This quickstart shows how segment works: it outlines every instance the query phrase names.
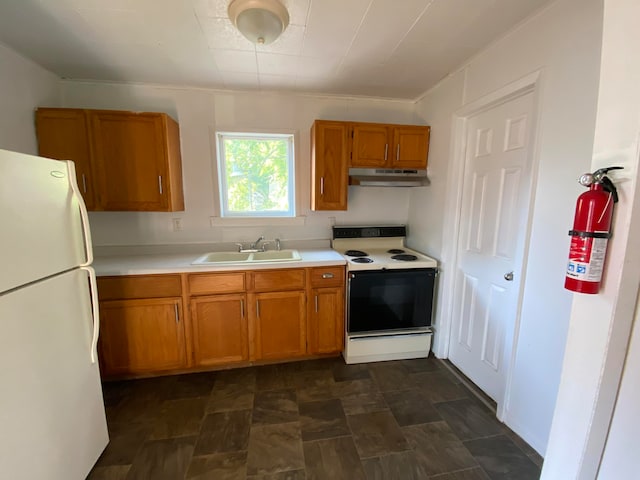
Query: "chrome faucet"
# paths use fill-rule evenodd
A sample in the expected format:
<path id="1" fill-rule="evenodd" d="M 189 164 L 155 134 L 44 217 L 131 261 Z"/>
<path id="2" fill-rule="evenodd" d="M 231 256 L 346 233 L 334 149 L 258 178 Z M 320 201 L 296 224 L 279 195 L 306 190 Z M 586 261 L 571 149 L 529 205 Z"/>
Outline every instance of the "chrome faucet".
<path id="1" fill-rule="evenodd" d="M 250 249 L 253 250 L 258 250 L 258 244 L 264 240 L 264 236 L 261 235 L 256 241 L 250 244 Z M 264 249 L 264 244 L 263 246 L 263 251 Z"/>
<path id="2" fill-rule="evenodd" d="M 244 253 L 265 252 L 267 245 L 271 242 L 266 242 L 264 236 L 260 236 L 255 242 L 250 243 L 248 248 L 245 248 L 243 243 L 236 243 L 238 248 L 238 252 Z"/>

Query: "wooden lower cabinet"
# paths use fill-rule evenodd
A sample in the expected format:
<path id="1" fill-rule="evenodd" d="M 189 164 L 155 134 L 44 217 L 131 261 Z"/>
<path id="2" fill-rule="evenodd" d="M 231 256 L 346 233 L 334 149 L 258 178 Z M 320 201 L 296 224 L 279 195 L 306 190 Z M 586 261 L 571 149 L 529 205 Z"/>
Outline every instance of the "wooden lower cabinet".
<path id="1" fill-rule="evenodd" d="M 252 307 L 252 344 L 253 348 L 252 357 L 256 359 L 282 359 L 306 355 L 306 330 L 305 291 L 289 291 L 287 292 L 274 292 L 253 294 L 249 296 Z"/>
<path id="2" fill-rule="evenodd" d="M 344 325 L 344 311 L 345 295 L 343 287 L 330 287 L 328 288 L 317 288 L 312 290 L 309 304 L 308 323 L 309 327 L 308 336 L 308 350 L 310 354 L 323 354 L 340 352 L 343 348 L 345 334 Z"/>
<path id="3" fill-rule="evenodd" d="M 101 301 L 100 306 L 101 325 L 100 332 L 100 346 L 101 368 L 103 375 L 141 374 L 179 369 L 186 367 L 185 331 L 182 310 L 182 300 L 178 298 L 163 298 L 159 299 L 142 299 Z"/>
<path id="4" fill-rule="evenodd" d="M 98 281 L 101 320 L 99 349 L 102 376 L 110 378 L 146 375 L 254 362 L 292 359 L 312 355 L 334 354 L 342 351 L 344 332 L 344 286 L 345 270 L 343 266 L 331 266 L 324 268 L 294 268 L 242 271 L 100 277 Z"/>
<path id="5" fill-rule="evenodd" d="M 194 363 L 199 366 L 216 365 L 245 361 L 249 360 L 248 335 L 248 324 L 246 312 L 246 299 L 244 294 L 235 294 L 231 295 L 218 295 L 202 297 L 195 297 L 190 300 L 191 318 L 193 333 L 193 345 Z"/>

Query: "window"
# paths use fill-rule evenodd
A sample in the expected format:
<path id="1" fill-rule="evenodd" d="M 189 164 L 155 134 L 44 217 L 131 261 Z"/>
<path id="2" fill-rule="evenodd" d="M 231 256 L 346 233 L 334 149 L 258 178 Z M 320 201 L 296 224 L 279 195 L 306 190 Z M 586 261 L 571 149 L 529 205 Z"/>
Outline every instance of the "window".
<path id="1" fill-rule="evenodd" d="M 218 132 L 217 136 L 219 181 L 222 217 L 295 217 L 293 134 L 236 133 Z"/>

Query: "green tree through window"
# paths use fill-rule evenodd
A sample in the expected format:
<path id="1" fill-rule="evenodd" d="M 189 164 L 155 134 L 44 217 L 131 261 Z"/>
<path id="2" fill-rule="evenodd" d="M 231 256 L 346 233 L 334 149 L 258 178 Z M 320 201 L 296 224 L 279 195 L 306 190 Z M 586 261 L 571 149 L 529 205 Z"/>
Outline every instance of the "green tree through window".
<path id="1" fill-rule="evenodd" d="M 218 133 L 222 206 L 222 216 L 293 216 L 293 135 L 288 135 Z"/>

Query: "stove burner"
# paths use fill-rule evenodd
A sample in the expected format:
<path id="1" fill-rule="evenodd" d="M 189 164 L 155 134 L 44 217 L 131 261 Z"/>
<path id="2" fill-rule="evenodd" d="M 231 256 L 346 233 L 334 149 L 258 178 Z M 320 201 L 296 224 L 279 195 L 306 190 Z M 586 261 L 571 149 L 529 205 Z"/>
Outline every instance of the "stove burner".
<path id="1" fill-rule="evenodd" d="M 365 252 L 360 250 L 347 250 L 344 254 L 348 256 L 359 257 L 364 257 L 368 256 L 368 253 Z M 364 263 L 362 262 L 361 262 L 359 263 Z"/>
<path id="2" fill-rule="evenodd" d="M 395 255 L 391 256 L 391 259 L 401 261 L 413 261 L 417 260 L 418 257 L 414 255 L 410 254 L 397 254 L 399 255 Z"/>
<path id="3" fill-rule="evenodd" d="M 352 262 L 357 263 L 372 263 L 373 261 L 372 259 L 365 257 L 358 257 L 352 259 Z"/>
<path id="4" fill-rule="evenodd" d="M 405 252 L 404 250 L 400 249 L 391 249 L 387 251 L 387 253 L 392 254 L 404 254 Z"/>

